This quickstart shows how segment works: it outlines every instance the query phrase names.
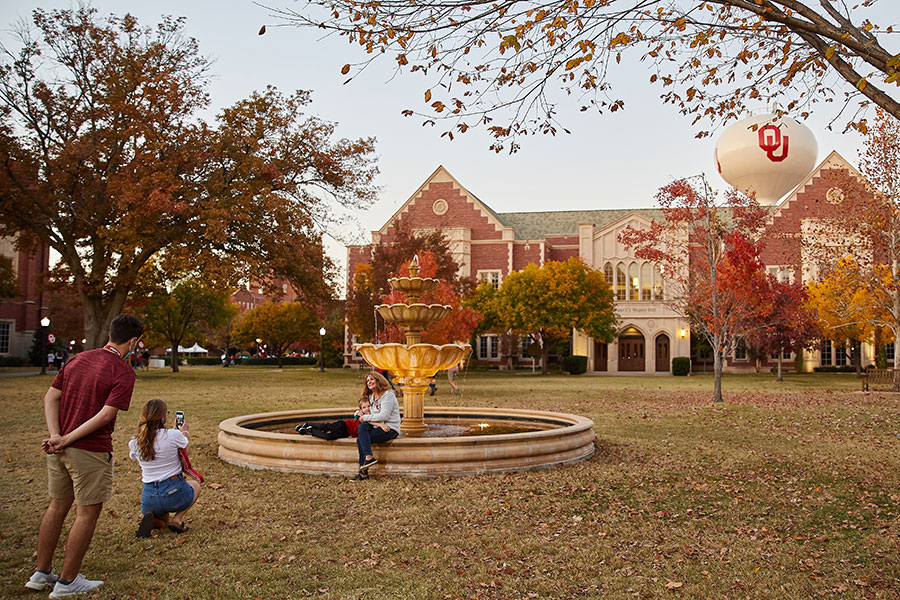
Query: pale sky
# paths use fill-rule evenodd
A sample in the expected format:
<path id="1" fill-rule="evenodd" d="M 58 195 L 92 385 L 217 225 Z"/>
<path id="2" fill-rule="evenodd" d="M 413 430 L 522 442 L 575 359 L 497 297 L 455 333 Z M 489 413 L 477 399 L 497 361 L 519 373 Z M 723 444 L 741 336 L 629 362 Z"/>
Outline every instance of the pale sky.
<path id="1" fill-rule="evenodd" d="M 707 173 L 714 186 L 726 187 L 716 173 L 713 152 L 717 135 L 697 140 L 689 119 L 658 99 L 660 88 L 648 83 L 649 73 L 631 65 L 616 74 L 616 96 L 625 100 L 625 110 L 612 114 L 580 113 L 575 103 L 560 110 L 561 121 L 573 133 L 523 138 L 517 155 L 497 154 L 489 150 L 490 138 L 480 129 L 449 140 L 439 137 L 440 127 L 422 127 L 420 118 L 400 115 L 408 107 L 423 108 L 424 80 L 410 73 L 389 81 L 393 72 L 390 57 L 345 86 L 340 70 L 345 63 L 362 60 L 360 51 L 341 38 L 320 39 L 321 32 L 278 26 L 267 10 L 247 1 L 157 0 L 152 2 L 97 0 L 92 4 L 102 12 L 133 13 L 144 26 L 156 25 L 161 15 L 186 16 L 186 33 L 198 39 L 202 53 L 214 59 L 210 115 L 271 83 L 287 94 L 297 89 L 311 89 L 314 100 L 309 113 L 339 124 L 338 135 L 349 138 L 376 136 L 381 195 L 369 210 L 348 215 L 343 230 L 330 232 L 335 239 L 327 241 L 328 252 L 341 266 L 345 261 L 344 243 L 368 242 L 370 231 L 380 228 L 439 165 L 443 165 L 468 189 L 497 212 L 637 208 L 651 207 L 658 189 L 676 178 Z M 841 134 L 842 120 L 831 133 L 824 128 L 834 111 L 825 107 L 806 123 L 817 137 L 820 161 L 833 149 L 857 165 L 861 139 L 857 133 Z M 10 43 L 9 27 L 17 18 L 29 18 L 32 8 L 69 8 L 71 2 L 7 0 L 0 4 L 0 24 L 4 43 Z M 298 9 L 303 5 L 285 0 L 267 0 L 267 4 Z M 882 3 L 879 12 L 886 13 L 893 0 Z M 256 35 L 262 24 L 268 25 L 266 35 Z"/>

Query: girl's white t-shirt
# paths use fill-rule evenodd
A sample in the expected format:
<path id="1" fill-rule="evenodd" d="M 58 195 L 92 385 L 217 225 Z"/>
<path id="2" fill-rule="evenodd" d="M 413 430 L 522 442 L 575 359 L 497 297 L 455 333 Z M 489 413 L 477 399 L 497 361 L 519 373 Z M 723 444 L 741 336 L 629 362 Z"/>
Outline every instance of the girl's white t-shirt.
<path id="1" fill-rule="evenodd" d="M 156 482 L 181 473 L 182 469 L 178 449 L 187 447 L 189 442 L 187 437 L 180 431 L 176 429 L 159 429 L 154 443 L 155 459 L 151 461 L 141 459 L 137 439 L 133 437 L 129 442 L 129 458 L 137 460 L 142 470 L 142 482 L 147 483 Z"/>

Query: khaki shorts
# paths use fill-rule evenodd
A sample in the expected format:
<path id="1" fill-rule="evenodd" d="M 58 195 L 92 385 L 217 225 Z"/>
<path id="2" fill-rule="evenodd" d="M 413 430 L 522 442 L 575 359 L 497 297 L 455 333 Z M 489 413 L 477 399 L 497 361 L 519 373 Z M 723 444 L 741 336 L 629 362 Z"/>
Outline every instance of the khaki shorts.
<path id="1" fill-rule="evenodd" d="M 75 498 L 75 503 L 82 506 L 105 503 L 110 499 L 112 492 L 113 470 L 112 452 L 94 452 L 76 448 L 66 448 L 62 454 L 47 455 L 49 497 L 56 499 Z"/>

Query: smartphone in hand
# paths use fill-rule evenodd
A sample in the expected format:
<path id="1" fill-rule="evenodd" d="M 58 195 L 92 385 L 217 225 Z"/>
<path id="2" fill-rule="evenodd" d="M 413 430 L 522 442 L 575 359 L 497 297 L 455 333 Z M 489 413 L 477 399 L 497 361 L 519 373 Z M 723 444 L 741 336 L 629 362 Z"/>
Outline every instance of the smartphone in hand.
<path id="1" fill-rule="evenodd" d="M 184 415 L 183 411 L 176 411 L 175 416 L 175 424 L 176 428 L 181 428 L 184 424 Z"/>

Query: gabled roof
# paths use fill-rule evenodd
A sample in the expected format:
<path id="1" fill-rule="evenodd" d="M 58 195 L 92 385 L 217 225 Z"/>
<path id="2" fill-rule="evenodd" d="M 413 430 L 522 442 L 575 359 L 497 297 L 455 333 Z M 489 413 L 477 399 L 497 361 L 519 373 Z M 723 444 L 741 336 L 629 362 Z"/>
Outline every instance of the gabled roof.
<path id="1" fill-rule="evenodd" d="M 790 204 L 805 187 L 811 183 L 813 179 L 819 176 L 822 170 L 827 169 L 846 169 L 855 177 L 864 182 L 866 178 L 836 150 L 832 150 L 827 157 L 823 160 L 809 173 L 807 177 L 790 192 L 786 195 L 782 201 L 776 205 L 778 210 L 774 212 L 773 216 L 777 216 L 782 209 L 788 208 Z"/>
<path id="2" fill-rule="evenodd" d="M 490 221 L 499 228 L 503 229 L 509 227 L 502 217 L 462 185 L 443 165 L 439 165 L 435 171 L 426 179 L 382 227 L 377 233 L 385 234 L 390 226 L 397 220 L 429 185 L 436 182 L 450 182 L 455 186 L 459 188 L 463 195 L 468 197 L 478 209 L 480 209 Z"/>
<path id="3" fill-rule="evenodd" d="M 663 219 L 663 212 L 659 209 L 638 209 L 619 209 L 533 212 L 500 213 L 502 217 L 515 231 L 515 239 L 520 240 L 537 240 L 556 235 L 577 235 L 579 223 L 593 223 L 597 229 L 602 229 L 632 214 L 637 214 L 652 219 Z"/>

